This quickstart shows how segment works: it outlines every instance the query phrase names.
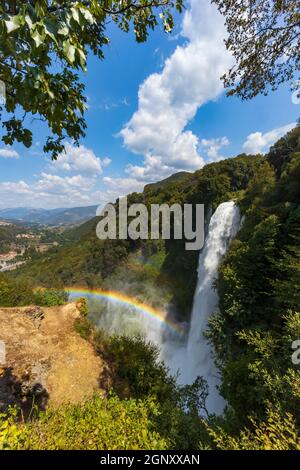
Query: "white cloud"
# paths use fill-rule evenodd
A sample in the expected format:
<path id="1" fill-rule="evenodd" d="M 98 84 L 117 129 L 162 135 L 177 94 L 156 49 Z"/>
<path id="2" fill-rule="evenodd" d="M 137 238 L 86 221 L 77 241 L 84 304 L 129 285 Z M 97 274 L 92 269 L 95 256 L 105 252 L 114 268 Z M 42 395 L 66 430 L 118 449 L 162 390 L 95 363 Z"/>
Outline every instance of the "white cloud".
<path id="1" fill-rule="evenodd" d="M 0 149 L 0 157 L 7 158 L 11 158 L 18 159 L 19 157 L 19 156 L 18 152 L 8 147 L 7 147 Z"/>
<path id="2" fill-rule="evenodd" d="M 59 156 L 58 160 L 46 165 L 47 171 L 43 171 L 38 175 L 34 175 L 34 180 L 30 183 L 23 181 L 8 181 L 0 182 L 0 207 L 16 207 L 21 206 L 50 208 L 61 207 L 70 207 L 106 203 L 118 196 L 117 189 L 122 190 L 122 181 L 117 182 L 114 189 L 112 189 L 113 182 L 108 189 L 101 190 L 99 175 L 102 174 L 102 169 L 110 165 L 111 159 L 107 157 L 101 159 L 97 157 L 93 151 L 82 145 L 79 147 L 73 147 L 70 143 L 66 143 L 66 153 Z M 123 185 L 124 191 L 127 187 L 129 193 L 132 186 L 129 185 L 128 179 L 125 178 Z M 5 153 L 12 150 L 4 148 Z"/>
<path id="3" fill-rule="evenodd" d="M 89 205 L 99 205 L 103 206 L 109 202 L 114 202 L 117 198 L 136 191 L 143 191 L 144 183 L 131 178 L 120 178 L 104 177 L 102 181 L 103 186 L 101 191 L 98 179 L 93 176 L 83 175 L 79 174 L 70 176 L 63 176 L 55 175 L 50 173 L 42 172 L 33 183 L 29 184 L 23 181 L 13 182 L 0 182 L 0 207 L 4 208 L 11 207 L 19 207 L 23 206 L 43 208 L 71 207 Z"/>
<path id="4" fill-rule="evenodd" d="M 83 205 L 98 204 L 99 200 L 99 194 L 94 190 L 96 181 L 96 178 L 90 178 L 78 175 L 63 177 L 46 173 L 42 173 L 37 180 L 30 184 L 23 181 L 13 182 L 0 182 L 0 207 L 13 207 L 24 206 L 49 208 L 62 207 L 69 207 Z"/>
<path id="5" fill-rule="evenodd" d="M 250 134 L 247 138 L 243 145 L 243 149 L 244 149 L 246 153 L 253 154 L 257 154 L 266 152 L 270 146 L 271 146 L 279 139 L 288 132 L 295 127 L 296 123 L 291 123 L 286 125 L 279 128 L 274 129 L 264 134 L 258 131 Z"/>
<path id="6" fill-rule="evenodd" d="M 209 0 L 190 0 L 190 9 L 185 12 L 182 29 L 182 36 L 188 40 L 184 46 L 178 46 L 174 52 L 165 62 L 162 72 L 150 75 L 139 88 L 139 104 L 138 109 L 120 133 L 127 148 L 133 152 L 144 156 L 144 166 L 129 166 L 127 171 L 131 176 L 144 180 L 155 180 L 180 170 L 193 170 L 202 167 L 205 161 L 198 151 L 199 143 L 199 138 L 185 127 L 194 117 L 198 109 L 208 101 L 217 99 L 223 91 L 223 85 L 220 78 L 232 63 L 232 58 L 226 50 L 223 40 L 226 33 L 222 17 Z"/>
<path id="7" fill-rule="evenodd" d="M 95 179 L 93 178 L 84 177 L 81 175 L 77 175 L 68 177 L 63 177 L 56 175 L 54 175 L 43 172 L 40 179 L 38 181 L 34 186 L 36 190 L 41 191 L 45 191 L 49 192 L 53 191 L 55 193 L 66 192 L 73 189 L 79 189 L 84 192 L 91 190 L 95 183 Z"/>
<path id="8" fill-rule="evenodd" d="M 20 182 L 0 182 L 0 194 L 3 193 L 7 193 L 26 194 L 32 194 L 32 192 L 29 185 L 23 181 L 18 181 Z"/>
<path id="9" fill-rule="evenodd" d="M 221 149 L 225 146 L 229 145 L 230 143 L 227 137 L 220 137 L 222 138 L 208 139 L 210 140 L 205 139 L 201 139 L 201 145 L 207 155 L 209 163 L 210 162 L 215 162 L 221 160 L 225 158 L 219 153 Z"/>
<path id="10" fill-rule="evenodd" d="M 69 143 L 66 143 L 65 148 L 65 153 L 60 154 L 56 160 L 51 163 L 51 168 L 57 170 L 72 172 L 76 172 L 100 174 L 102 173 L 102 163 L 101 159 L 96 156 L 93 150 L 86 148 L 83 144 L 78 147 L 74 146 Z"/>
<path id="11" fill-rule="evenodd" d="M 103 180 L 104 184 L 109 188 L 111 195 L 118 197 L 126 195 L 133 192 L 139 192 L 143 190 L 145 184 L 144 183 L 133 178 L 120 178 L 104 177 Z"/>
<path id="12" fill-rule="evenodd" d="M 109 166 L 112 161 L 110 158 L 106 157 L 105 156 L 103 160 L 102 158 L 102 166 L 105 167 Z"/>

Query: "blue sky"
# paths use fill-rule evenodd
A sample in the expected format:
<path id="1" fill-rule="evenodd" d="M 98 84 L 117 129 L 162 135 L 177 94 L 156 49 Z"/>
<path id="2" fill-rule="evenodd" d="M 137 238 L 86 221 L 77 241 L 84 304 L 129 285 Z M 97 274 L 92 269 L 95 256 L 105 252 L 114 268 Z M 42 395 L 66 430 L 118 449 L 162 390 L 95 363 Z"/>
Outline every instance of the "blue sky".
<path id="1" fill-rule="evenodd" d="M 26 206 L 52 208 L 102 204 L 135 190 L 140 191 L 146 183 L 159 180 L 179 170 L 193 171 L 206 163 L 233 156 L 242 152 L 253 153 L 264 152 L 293 125 L 300 115 L 300 105 L 293 100 L 288 84 L 266 97 L 260 96 L 251 101 L 242 101 L 236 98 L 227 98 L 219 78 L 232 65 L 232 58 L 225 49 L 223 42 L 225 31 L 222 18 L 208 0 L 190 0 L 189 8 L 183 16 L 176 16 L 176 30 L 168 37 L 160 28 L 152 33 L 146 44 L 137 44 L 132 34 L 124 34 L 112 25 L 109 31 L 111 42 L 105 52 L 106 58 L 103 62 L 91 56 L 88 62 L 88 71 L 82 78 L 85 84 L 89 107 L 86 113 L 87 133 L 78 150 L 69 141 L 66 148 L 67 152 L 54 164 L 42 152 L 42 143 L 48 131 L 43 124 L 29 123 L 34 133 L 34 145 L 28 150 L 17 144 L 10 148 L 0 144 L 0 207 Z"/>

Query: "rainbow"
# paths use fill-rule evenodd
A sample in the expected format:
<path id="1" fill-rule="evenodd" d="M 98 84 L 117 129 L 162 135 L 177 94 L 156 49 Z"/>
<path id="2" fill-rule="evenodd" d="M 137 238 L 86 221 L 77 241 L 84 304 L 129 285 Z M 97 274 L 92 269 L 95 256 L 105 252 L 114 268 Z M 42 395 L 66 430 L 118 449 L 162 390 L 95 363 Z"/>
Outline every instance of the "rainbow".
<path id="1" fill-rule="evenodd" d="M 170 319 L 167 319 L 165 314 L 161 311 L 149 305 L 144 303 L 133 297 L 129 297 L 123 293 L 116 291 L 110 291 L 99 289 L 92 290 L 87 288 L 77 287 L 72 287 L 68 288 L 65 288 L 66 292 L 73 295 L 77 297 L 92 296 L 101 299 L 106 299 L 119 304 L 132 307 L 136 312 L 142 315 L 146 318 L 150 318 L 155 321 L 163 325 L 169 330 L 174 333 L 181 335 L 181 336 L 185 334 L 185 330 L 183 329 L 181 325 L 175 322 Z"/>

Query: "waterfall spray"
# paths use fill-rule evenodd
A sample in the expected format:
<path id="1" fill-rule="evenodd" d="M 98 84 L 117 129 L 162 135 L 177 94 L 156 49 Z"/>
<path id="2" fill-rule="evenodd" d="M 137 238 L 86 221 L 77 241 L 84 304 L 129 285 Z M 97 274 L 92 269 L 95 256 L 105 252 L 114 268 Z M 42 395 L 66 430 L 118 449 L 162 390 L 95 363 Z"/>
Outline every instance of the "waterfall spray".
<path id="1" fill-rule="evenodd" d="M 157 344 L 160 348 L 160 357 L 169 368 L 172 374 L 178 374 L 178 381 L 182 384 L 191 384 L 198 376 L 202 376 L 208 383 L 209 391 L 206 407 L 209 413 L 221 414 L 224 408 L 224 402 L 218 392 L 219 379 L 217 370 L 214 364 L 213 352 L 209 343 L 204 337 L 204 333 L 207 329 L 209 317 L 217 310 L 219 298 L 213 284 L 217 277 L 219 265 L 229 246 L 230 242 L 239 229 L 241 221 L 239 207 L 231 201 L 219 205 L 215 212 L 211 217 L 204 246 L 199 256 L 198 280 L 194 298 L 191 320 L 188 337 L 183 332 L 183 326 L 170 320 L 152 307 L 142 303 L 119 292 L 81 289 L 70 289 L 70 293 L 73 298 L 77 296 L 84 296 L 103 300 L 107 303 L 104 314 L 100 315 L 97 321 L 99 327 L 112 334 L 124 334 L 133 335 L 140 331 L 147 339 Z"/>
<path id="2" fill-rule="evenodd" d="M 182 372 L 182 381 L 185 383 L 191 383 L 195 380 L 197 376 L 201 376 L 208 382 L 209 388 L 209 394 L 207 402 L 207 408 L 209 412 L 219 414 L 223 411 L 224 405 L 223 399 L 219 395 L 217 387 L 219 383 L 218 372 L 214 364 L 211 347 L 208 342 L 204 337 L 204 333 L 207 328 L 208 319 L 214 312 L 218 306 L 218 295 L 213 285 L 218 273 L 218 269 L 221 259 L 226 253 L 230 242 L 237 232 L 240 225 L 240 212 L 238 207 L 234 202 L 230 201 L 222 204 L 217 208 L 210 221 L 207 238 L 203 249 L 199 257 L 198 276 L 198 280 L 194 298 L 190 329 L 186 350 L 184 365 Z"/>
<path id="3" fill-rule="evenodd" d="M 229 246 L 230 242 L 240 228 L 240 212 L 238 206 L 232 201 L 219 205 L 215 212 L 211 217 L 204 246 L 199 256 L 198 273 L 198 279 L 195 292 L 189 332 L 187 342 L 166 341 L 161 343 L 161 357 L 169 367 L 172 374 L 179 373 L 178 381 L 182 384 L 192 384 L 198 376 L 202 376 L 207 382 L 209 387 L 209 394 L 205 405 L 209 413 L 222 414 L 225 403 L 218 391 L 219 380 L 218 373 L 214 363 L 212 348 L 204 336 L 204 332 L 207 330 L 209 317 L 215 312 L 218 306 L 218 295 L 214 287 L 214 282 L 217 277 L 219 265 Z"/>

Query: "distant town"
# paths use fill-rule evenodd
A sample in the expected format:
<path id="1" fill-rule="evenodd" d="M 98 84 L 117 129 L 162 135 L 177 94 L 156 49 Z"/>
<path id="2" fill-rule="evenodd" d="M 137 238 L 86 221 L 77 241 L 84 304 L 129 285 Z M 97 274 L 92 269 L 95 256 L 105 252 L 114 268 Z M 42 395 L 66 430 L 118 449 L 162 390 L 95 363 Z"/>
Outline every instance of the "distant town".
<path id="1" fill-rule="evenodd" d="M 25 263 L 25 262 L 59 246 L 63 242 L 63 238 L 58 229 L 35 225 L 32 229 L 27 225 L 16 224 L 12 222 L 4 220 L 0 220 L 0 272 L 10 271 L 15 269 Z"/>

